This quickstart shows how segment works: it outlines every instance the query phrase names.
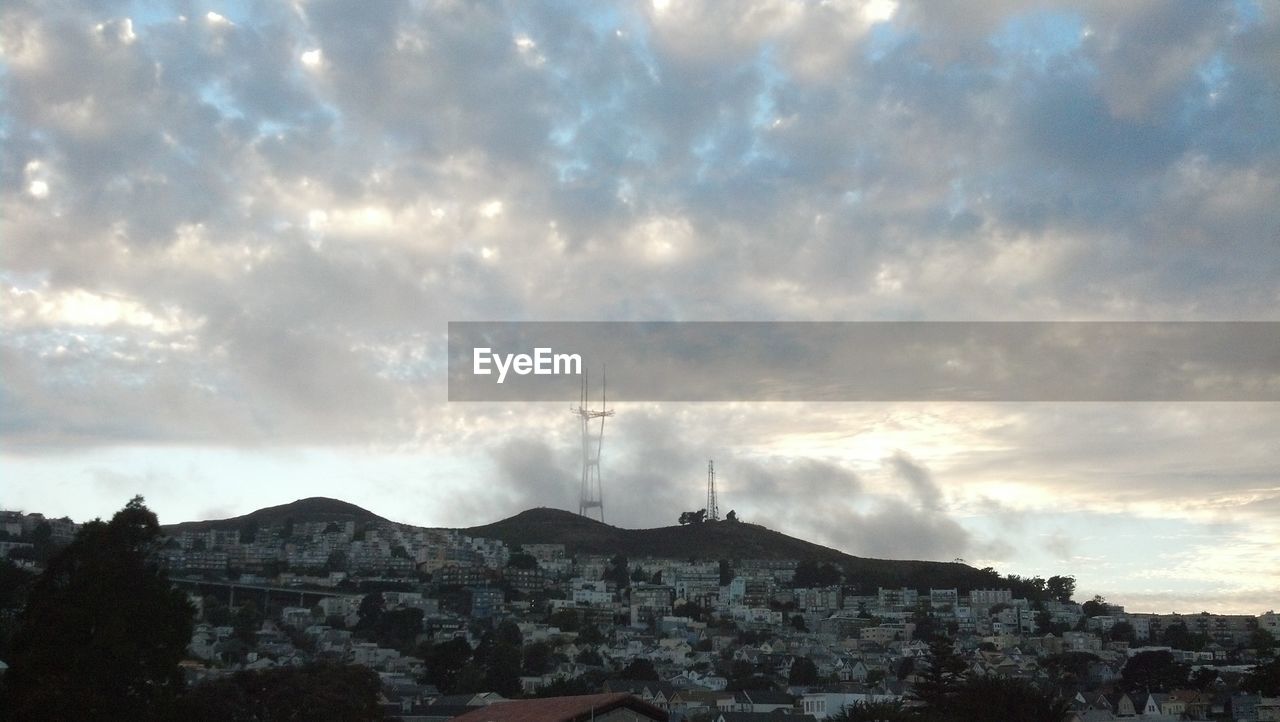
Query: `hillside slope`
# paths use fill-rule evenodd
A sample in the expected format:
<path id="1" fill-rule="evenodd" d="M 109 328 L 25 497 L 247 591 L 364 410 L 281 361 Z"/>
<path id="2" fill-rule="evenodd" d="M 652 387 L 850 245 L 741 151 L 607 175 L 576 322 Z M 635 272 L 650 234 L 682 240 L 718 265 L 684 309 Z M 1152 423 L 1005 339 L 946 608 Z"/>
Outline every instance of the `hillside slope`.
<path id="1" fill-rule="evenodd" d="M 961 563 L 862 558 L 787 535 L 756 524 L 726 521 L 649 529 L 621 529 L 567 511 L 544 507 L 531 509 L 490 524 L 459 530 L 468 535 L 502 540 L 510 546 L 537 543 L 565 544 L 567 552 L 699 560 L 790 559 L 834 564 L 844 570 L 847 582 L 872 593 L 876 587 L 957 588 L 964 590 L 986 587 L 998 581 L 993 575 Z M 335 499 L 312 497 L 226 519 L 183 522 L 162 527 L 167 534 L 214 529 L 235 529 L 321 521 L 389 522 L 388 520 L 361 507 Z"/>
<path id="2" fill-rule="evenodd" d="M 326 497 L 311 497 L 286 504 L 260 509 L 245 515 L 217 520 L 189 521 L 162 527 L 167 534 L 212 529 L 239 529 L 252 524 L 262 527 L 283 524 L 290 519 L 295 523 L 324 521 L 387 522 L 385 518 L 354 504 Z"/>
<path id="3" fill-rule="evenodd" d="M 621 529 L 559 509 L 535 508 L 494 523 L 461 530 L 468 535 L 500 539 L 508 544 L 553 543 L 564 544 L 570 553 L 622 554 L 631 557 L 649 556 L 688 559 L 793 559 L 832 563 L 844 569 L 849 580 L 866 590 L 879 586 L 907 586 L 917 588 L 981 588 L 994 582 L 992 576 L 962 563 L 872 559 L 859 557 L 783 534 L 759 525 L 740 522 L 719 522 L 648 529 Z"/>

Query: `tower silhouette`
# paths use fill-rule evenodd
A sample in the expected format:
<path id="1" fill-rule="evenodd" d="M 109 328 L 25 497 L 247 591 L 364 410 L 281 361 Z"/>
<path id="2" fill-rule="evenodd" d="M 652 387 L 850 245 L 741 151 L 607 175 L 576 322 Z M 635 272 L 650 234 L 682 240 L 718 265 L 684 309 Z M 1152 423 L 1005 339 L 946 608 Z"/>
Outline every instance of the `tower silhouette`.
<path id="1" fill-rule="evenodd" d="M 603 511 L 604 507 L 600 469 L 600 456 L 603 440 L 604 422 L 607 417 L 614 415 L 614 411 L 607 408 L 607 375 L 602 373 L 602 402 L 600 411 L 589 407 L 589 382 L 587 373 L 584 368 L 579 404 L 571 409 L 572 413 L 579 417 L 581 424 L 583 453 L 583 459 L 579 507 L 579 515 L 589 516 L 589 510 L 597 509 L 599 520 L 603 522 Z M 598 418 L 599 422 L 598 428 L 594 423 Z"/>

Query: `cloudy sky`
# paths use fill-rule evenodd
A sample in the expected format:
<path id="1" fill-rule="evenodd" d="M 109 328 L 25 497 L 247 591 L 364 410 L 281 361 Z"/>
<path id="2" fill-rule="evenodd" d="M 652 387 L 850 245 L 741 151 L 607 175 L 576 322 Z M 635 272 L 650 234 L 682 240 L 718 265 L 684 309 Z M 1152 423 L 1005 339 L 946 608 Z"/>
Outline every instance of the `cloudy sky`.
<path id="1" fill-rule="evenodd" d="M 226 516 L 311 495 L 337 496 L 404 523 L 469 526 L 537 505 L 575 509 L 580 449 L 567 404 L 447 404 L 445 324 L 449 321 L 1280 320 L 1280 10 L 1264 2 L 956 2 L 512 3 L 7 0 L 0 9 L 0 506 L 91 519 L 142 493 L 164 522 Z M 617 404 L 602 459 L 607 520 L 625 526 L 664 526 L 702 503 L 706 459 L 716 459 L 723 505 L 747 519 L 865 556 L 964 560 L 1020 574 L 1074 573 L 1085 596 L 1099 593 L 1139 611 L 1261 611 L 1280 606 L 1280 404 L 1248 403 L 1069 403 Z"/>

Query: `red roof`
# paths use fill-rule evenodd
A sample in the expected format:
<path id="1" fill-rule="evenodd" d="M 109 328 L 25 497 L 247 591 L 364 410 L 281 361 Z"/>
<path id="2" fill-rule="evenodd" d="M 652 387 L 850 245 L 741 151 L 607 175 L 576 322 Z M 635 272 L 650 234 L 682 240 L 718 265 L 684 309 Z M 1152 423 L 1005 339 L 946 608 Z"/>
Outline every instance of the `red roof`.
<path id="1" fill-rule="evenodd" d="M 622 708 L 632 710 L 653 720 L 665 722 L 669 719 L 666 713 L 628 693 L 610 693 L 604 694 L 556 697 L 550 698 L 496 702 L 454 718 L 454 722 L 588 722 L 596 715 Z"/>

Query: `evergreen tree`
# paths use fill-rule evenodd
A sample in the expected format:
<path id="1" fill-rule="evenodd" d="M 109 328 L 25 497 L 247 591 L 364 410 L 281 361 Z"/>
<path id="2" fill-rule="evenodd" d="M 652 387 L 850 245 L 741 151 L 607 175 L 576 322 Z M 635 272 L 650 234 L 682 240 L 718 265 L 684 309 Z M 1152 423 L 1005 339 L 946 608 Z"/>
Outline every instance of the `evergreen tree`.
<path id="1" fill-rule="evenodd" d="M 912 690 L 912 696 L 931 710 L 943 710 L 948 709 L 958 694 L 964 680 L 967 664 L 955 651 L 953 641 L 947 637 L 939 635 L 929 639 L 925 668 L 919 671 Z"/>

